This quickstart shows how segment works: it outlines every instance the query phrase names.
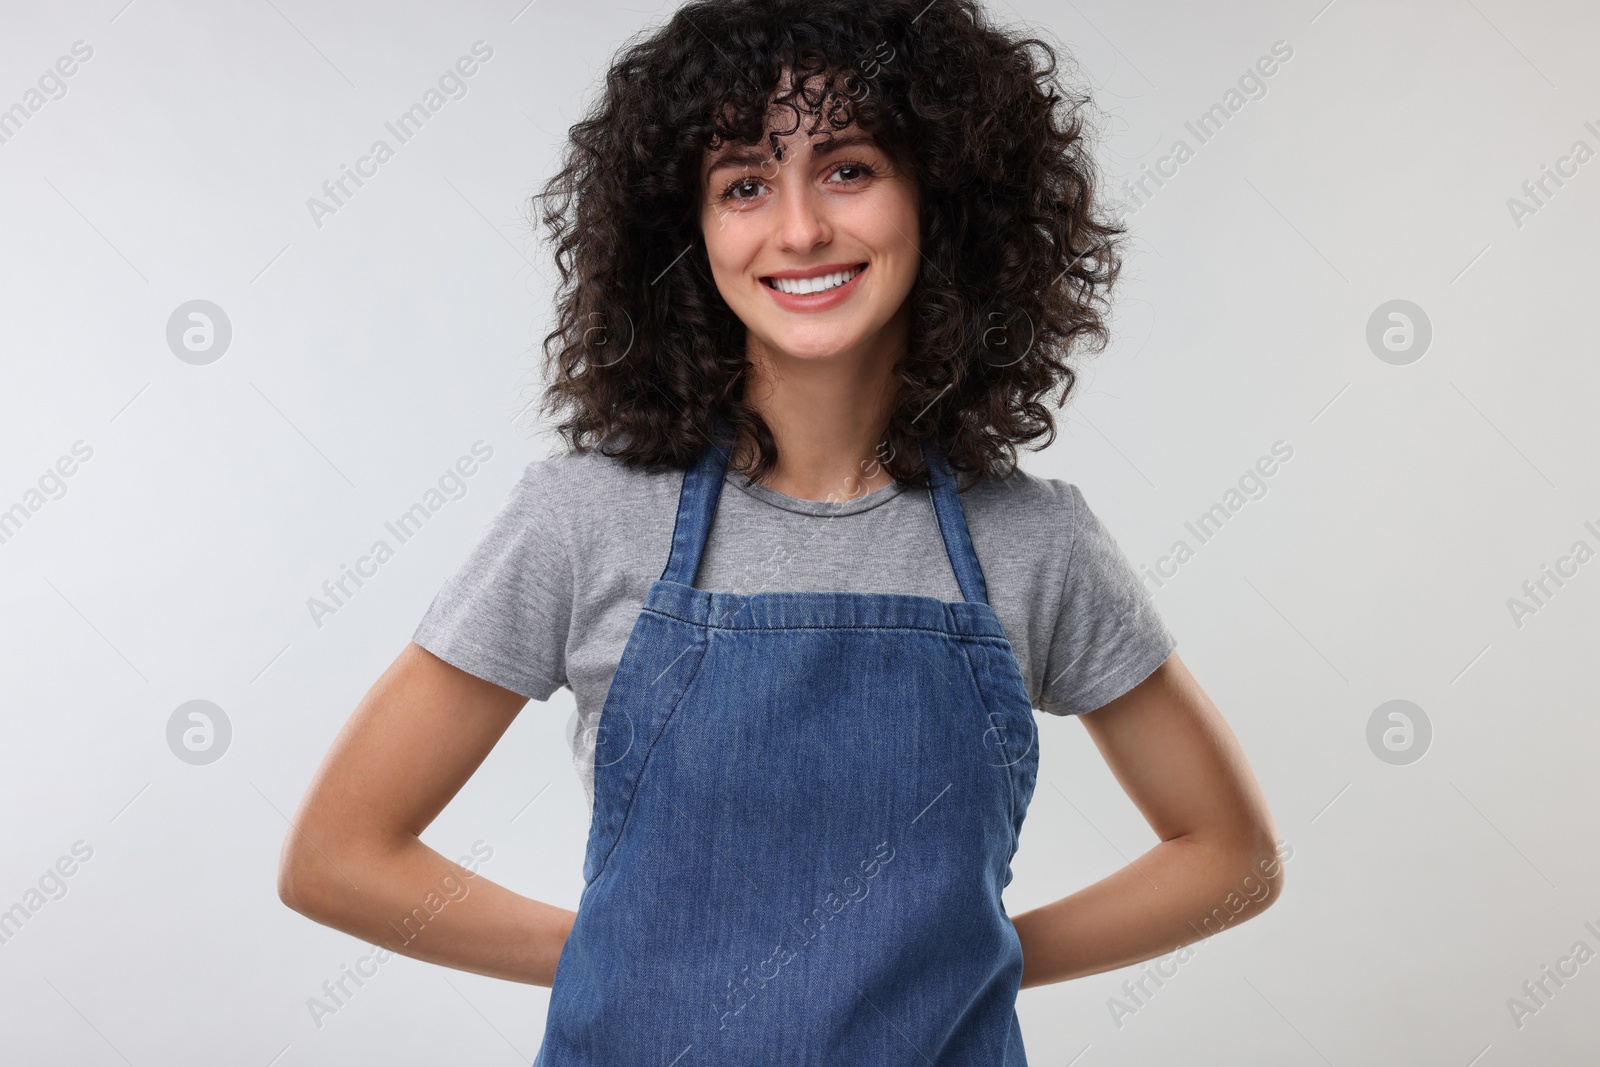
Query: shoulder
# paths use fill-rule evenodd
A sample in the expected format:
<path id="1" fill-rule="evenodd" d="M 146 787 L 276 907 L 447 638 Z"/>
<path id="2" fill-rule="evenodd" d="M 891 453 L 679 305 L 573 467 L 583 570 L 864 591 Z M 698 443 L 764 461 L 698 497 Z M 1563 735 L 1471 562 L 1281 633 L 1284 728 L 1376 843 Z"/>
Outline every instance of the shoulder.
<path id="1" fill-rule="evenodd" d="M 1012 536 L 1045 542 L 1063 549 L 1067 548 L 1087 508 L 1077 484 L 1060 479 L 1032 474 L 1018 467 L 1005 479 L 989 474 L 961 495 L 960 499 L 970 525 L 994 531 L 1004 531 Z"/>
<path id="2" fill-rule="evenodd" d="M 680 484 L 683 471 L 652 472 L 630 467 L 618 459 L 593 450 L 585 452 L 561 451 L 527 463 L 517 487 L 519 494 L 559 515 L 591 514 L 601 503 L 622 505 L 669 490 L 675 494 Z"/>
<path id="3" fill-rule="evenodd" d="M 976 552 L 999 603 L 1008 596 L 1038 614 L 1037 625 L 1052 617 L 1066 581 L 1078 536 L 1082 497 L 1074 483 L 1041 476 L 1017 468 L 1005 479 L 989 474 L 959 496 Z"/>
<path id="4" fill-rule="evenodd" d="M 595 450 L 580 452 L 567 450 L 528 462 L 511 500 L 523 514 L 556 531 L 568 546 L 580 549 L 598 548 L 616 538 L 625 540 L 661 523 L 663 515 L 670 529 L 684 472 L 673 469 L 655 472 L 629 466 L 618 459 Z"/>
<path id="5" fill-rule="evenodd" d="M 1076 482 L 1031 474 L 1019 468 L 1004 480 L 989 475 L 960 496 L 976 547 L 991 556 L 1035 561 L 1039 581 L 1051 578 L 1065 584 L 1093 580 L 1095 575 L 1130 569 L 1117 538 L 1098 515 Z"/>

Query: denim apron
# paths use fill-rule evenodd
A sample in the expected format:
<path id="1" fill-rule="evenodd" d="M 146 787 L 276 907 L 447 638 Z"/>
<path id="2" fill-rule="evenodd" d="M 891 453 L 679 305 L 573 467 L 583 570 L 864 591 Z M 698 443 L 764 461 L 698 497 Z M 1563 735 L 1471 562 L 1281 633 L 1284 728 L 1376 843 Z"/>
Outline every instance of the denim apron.
<path id="1" fill-rule="evenodd" d="M 1026 1061 L 1015 1006 L 1023 964 L 1020 943 L 1001 898 L 1038 771 L 1034 715 L 1019 666 L 988 596 L 949 466 L 938 450 L 924 446 L 935 479 L 930 499 L 963 600 L 855 592 L 708 592 L 693 587 L 727 468 L 727 447 L 713 444 L 684 476 L 668 564 L 649 589 L 603 704 L 595 747 L 594 808 L 575 923 L 559 957 L 537 1067 L 1024 1067 Z"/>

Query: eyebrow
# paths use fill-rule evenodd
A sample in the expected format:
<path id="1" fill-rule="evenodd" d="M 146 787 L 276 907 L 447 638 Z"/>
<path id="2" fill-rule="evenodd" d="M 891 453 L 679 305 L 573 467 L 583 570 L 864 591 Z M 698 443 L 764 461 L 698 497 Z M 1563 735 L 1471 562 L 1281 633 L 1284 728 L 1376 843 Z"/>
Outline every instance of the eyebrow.
<path id="1" fill-rule="evenodd" d="M 770 158 L 770 153 L 760 147 L 751 145 L 731 148 L 719 156 L 707 172 L 707 177 L 723 169 L 742 167 L 755 167 L 765 165 Z M 856 146 L 880 147 L 870 134 L 856 132 L 829 138 L 812 144 L 812 155 L 818 157 L 826 156 Z"/>

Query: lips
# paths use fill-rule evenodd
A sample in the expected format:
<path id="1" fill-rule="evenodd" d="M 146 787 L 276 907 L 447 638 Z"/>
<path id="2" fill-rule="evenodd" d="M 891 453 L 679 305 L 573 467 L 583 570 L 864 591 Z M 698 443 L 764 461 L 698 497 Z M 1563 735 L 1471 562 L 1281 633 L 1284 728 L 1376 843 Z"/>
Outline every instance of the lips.
<path id="1" fill-rule="evenodd" d="M 814 285 L 823 280 L 833 283 L 824 288 L 812 289 L 805 291 L 785 293 L 794 296 L 808 296 L 827 292 L 835 288 L 840 288 L 852 281 L 868 267 L 865 261 L 851 264 L 831 264 L 807 270 L 787 271 L 761 277 L 761 282 L 769 288 L 784 293 L 786 288 L 792 290 L 796 284 L 803 283 Z M 780 288 L 779 281 L 784 282 L 784 287 Z"/>
<path id="2" fill-rule="evenodd" d="M 777 307 L 787 312 L 801 314 L 824 313 L 848 304 L 861 289 L 868 264 L 830 264 L 805 271 L 785 272 L 761 279 L 768 295 Z M 775 284 L 775 280 L 784 284 L 798 275 L 801 282 L 809 279 L 813 281 L 844 278 L 842 283 L 812 292 L 798 293 L 785 292 Z"/>

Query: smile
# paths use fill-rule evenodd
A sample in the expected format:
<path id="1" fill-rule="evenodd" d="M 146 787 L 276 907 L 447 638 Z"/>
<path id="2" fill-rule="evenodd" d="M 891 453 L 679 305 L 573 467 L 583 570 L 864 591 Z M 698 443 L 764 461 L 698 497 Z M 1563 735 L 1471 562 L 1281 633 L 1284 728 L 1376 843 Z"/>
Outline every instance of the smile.
<path id="1" fill-rule="evenodd" d="M 859 275 L 867 266 L 863 263 L 847 269 L 807 278 L 779 278 L 765 277 L 761 279 L 764 284 L 773 289 L 786 294 L 800 296 L 824 292 L 843 286 Z"/>

